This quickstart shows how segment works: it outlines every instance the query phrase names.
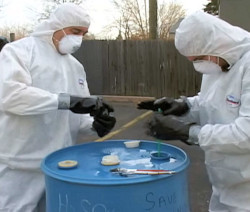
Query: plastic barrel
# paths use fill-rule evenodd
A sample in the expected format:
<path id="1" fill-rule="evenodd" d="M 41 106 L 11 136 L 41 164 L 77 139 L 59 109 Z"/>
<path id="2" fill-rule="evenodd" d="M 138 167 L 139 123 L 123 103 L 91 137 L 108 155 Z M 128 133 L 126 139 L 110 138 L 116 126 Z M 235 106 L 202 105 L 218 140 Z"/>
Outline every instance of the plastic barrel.
<path id="1" fill-rule="evenodd" d="M 190 212 L 188 194 L 187 171 L 189 163 L 189 159 L 184 151 L 177 147 L 162 143 L 142 140 L 137 148 L 126 148 L 123 142 L 129 140 L 111 140 L 102 142 L 91 142 L 75 146 L 65 148 L 52 153 L 43 160 L 41 167 L 45 174 L 46 190 L 46 211 L 49 212 Z M 122 175 L 109 171 L 115 168 L 140 169 L 147 170 L 171 170 L 177 172 L 174 174 L 150 175 L 133 174 L 131 175 Z M 104 155 L 117 155 L 120 161 L 120 165 L 107 166 L 100 164 Z M 78 165 L 72 168 L 63 168 L 58 166 L 59 162 L 69 160 L 77 161 Z M 159 159 L 151 158 L 151 153 L 160 149 L 170 156 L 167 158 Z"/>

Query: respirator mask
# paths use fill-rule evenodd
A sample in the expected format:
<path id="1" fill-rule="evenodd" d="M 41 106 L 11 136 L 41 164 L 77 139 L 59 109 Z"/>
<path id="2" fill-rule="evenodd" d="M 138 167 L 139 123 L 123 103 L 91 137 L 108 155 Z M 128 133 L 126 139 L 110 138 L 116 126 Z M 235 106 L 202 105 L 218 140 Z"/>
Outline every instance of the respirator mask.
<path id="1" fill-rule="evenodd" d="M 82 36 L 80 35 L 71 35 L 73 34 L 68 35 L 63 31 L 65 35 L 59 42 L 59 46 L 58 47 L 60 53 L 63 54 L 71 54 L 75 52 L 81 47 L 82 41 Z"/>
<path id="2" fill-rule="evenodd" d="M 222 70 L 220 66 L 218 65 L 219 61 L 219 57 L 217 57 L 217 64 L 211 61 L 210 62 L 210 57 L 209 55 L 209 59 L 208 61 L 206 60 L 201 60 L 193 61 L 193 65 L 196 71 L 201 73 L 204 74 L 217 74 L 221 72 L 222 72 Z"/>

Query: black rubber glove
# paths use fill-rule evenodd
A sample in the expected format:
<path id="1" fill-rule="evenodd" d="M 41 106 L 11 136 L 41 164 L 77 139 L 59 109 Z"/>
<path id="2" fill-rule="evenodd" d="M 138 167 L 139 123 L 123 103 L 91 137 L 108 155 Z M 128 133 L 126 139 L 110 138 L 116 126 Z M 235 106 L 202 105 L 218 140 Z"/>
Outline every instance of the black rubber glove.
<path id="1" fill-rule="evenodd" d="M 189 136 L 189 130 L 190 126 L 194 124 L 194 123 L 183 121 L 180 117 L 172 115 L 163 116 L 161 113 L 155 113 L 153 118 L 149 123 L 148 125 L 149 131 L 148 130 L 149 135 L 150 135 L 159 139 L 170 140 L 180 140 L 185 142 L 188 140 Z"/>
<path id="2" fill-rule="evenodd" d="M 93 127 L 96 131 L 98 135 L 98 136 L 102 137 L 109 133 L 113 128 L 115 125 L 116 121 L 115 117 L 113 117 L 110 113 L 114 112 L 114 110 L 112 106 L 107 104 L 108 103 L 103 102 L 103 104 L 101 108 L 97 111 L 95 112 L 94 117 Z"/>
<path id="3" fill-rule="evenodd" d="M 168 97 L 164 97 L 156 100 L 144 101 L 139 103 L 137 107 L 139 109 L 146 109 L 155 111 L 159 111 L 159 108 L 164 115 L 170 115 L 170 114 L 179 116 L 185 114 L 189 109 L 188 105 L 185 100 L 186 99 L 176 99 Z"/>
<path id="4" fill-rule="evenodd" d="M 146 100 L 148 101 L 143 101 L 139 103 L 138 102 L 137 109 L 144 109 L 156 111 L 158 110 L 158 107 L 154 105 L 155 100 Z"/>
<path id="5" fill-rule="evenodd" d="M 186 100 L 179 98 L 181 99 L 176 99 L 168 97 L 163 97 L 163 98 L 155 100 L 154 105 L 162 110 L 163 115 L 175 115 L 180 116 L 186 113 L 189 109 L 188 105 L 186 102 Z"/>
<path id="6" fill-rule="evenodd" d="M 83 97 L 70 96 L 70 106 L 69 108 L 72 112 L 80 114 L 84 114 L 89 113 L 93 116 L 95 112 L 100 110 L 100 109 L 103 105 L 103 101 L 100 97 L 94 96 L 82 98 Z"/>

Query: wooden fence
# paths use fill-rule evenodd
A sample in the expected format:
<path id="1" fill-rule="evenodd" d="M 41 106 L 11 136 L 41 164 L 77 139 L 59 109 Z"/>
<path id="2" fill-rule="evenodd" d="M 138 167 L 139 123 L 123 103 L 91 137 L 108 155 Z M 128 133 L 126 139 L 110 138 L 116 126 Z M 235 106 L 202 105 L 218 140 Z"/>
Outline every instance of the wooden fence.
<path id="1" fill-rule="evenodd" d="M 189 96 L 194 95 L 199 91 L 201 80 L 201 75 L 193 70 L 192 63 L 183 56 L 178 53 L 174 45 L 173 41 L 151 40 L 139 41 L 103 41 L 94 40 L 90 41 L 84 41 L 82 47 L 74 56 L 84 65 L 90 90 L 92 94 L 103 95 L 141 96 L 151 96 L 158 97 L 165 96 L 178 97 L 181 95 Z"/>

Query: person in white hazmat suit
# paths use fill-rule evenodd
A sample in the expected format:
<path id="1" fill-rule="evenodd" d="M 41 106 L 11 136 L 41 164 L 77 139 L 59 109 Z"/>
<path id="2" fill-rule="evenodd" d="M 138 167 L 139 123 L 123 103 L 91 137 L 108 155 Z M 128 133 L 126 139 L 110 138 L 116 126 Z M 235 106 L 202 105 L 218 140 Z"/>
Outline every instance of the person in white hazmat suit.
<path id="1" fill-rule="evenodd" d="M 78 133 L 90 133 L 95 130 L 99 136 L 104 136 L 115 126 L 115 117 L 112 116 L 113 108 L 104 102 L 98 97 L 90 96 L 84 68 L 71 54 L 80 47 L 83 35 L 87 33 L 90 22 L 89 16 L 82 7 L 71 3 L 66 3 L 59 6 L 51 15 L 49 19 L 40 24 L 31 36 L 11 43 L 5 46 L 0 55 L 0 110 L 0 203 L 0 212 L 33 212 L 38 210 L 37 204 L 44 193 L 44 177 L 40 169 L 41 160 L 48 154 L 54 151 L 75 144 Z"/>
<path id="2" fill-rule="evenodd" d="M 201 88 L 200 92 L 197 96 L 191 97 L 183 97 L 177 99 L 166 97 L 152 101 L 142 102 L 138 104 L 138 109 L 149 109 L 157 111 L 160 108 L 162 112 L 155 112 L 155 115 L 149 124 L 150 132 L 153 136 L 165 139 L 176 139 L 184 141 L 190 144 L 198 143 L 205 153 L 205 162 L 210 181 L 212 185 L 212 194 L 209 207 L 209 212 L 250 212 L 250 96 L 250 34 L 246 31 L 238 27 L 233 26 L 226 22 L 218 18 L 203 12 L 195 12 L 183 20 L 176 31 L 175 44 L 178 51 L 192 62 L 196 71 L 203 73 Z"/>

